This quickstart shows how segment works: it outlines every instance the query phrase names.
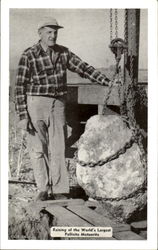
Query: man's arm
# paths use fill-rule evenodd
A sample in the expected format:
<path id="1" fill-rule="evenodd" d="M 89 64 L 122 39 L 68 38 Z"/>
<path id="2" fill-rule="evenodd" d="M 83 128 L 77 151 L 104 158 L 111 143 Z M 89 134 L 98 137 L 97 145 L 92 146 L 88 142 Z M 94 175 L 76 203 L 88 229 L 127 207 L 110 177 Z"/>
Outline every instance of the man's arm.
<path id="1" fill-rule="evenodd" d="M 95 82 L 99 84 L 104 86 L 108 86 L 108 82 L 111 81 L 106 77 L 107 76 L 101 73 L 101 72 L 97 70 L 92 66 L 83 61 L 77 56 L 70 51 L 69 50 L 68 68 L 70 71 L 78 73 L 81 77 L 86 78 L 88 78 L 90 81 Z"/>
<path id="2" fill-rule="evenodd" d="M 30 78 L 30 73 L 28 59 L 26 54 L 24 53 L 23 53 L 20 59 L 17 72 L 15 87 L 15 96 L 16 110 L 20 120 L 27 119 L 28 119 L 27 105 L 26 94 L 26 90 L 27 82 L 29 82 Z"/>

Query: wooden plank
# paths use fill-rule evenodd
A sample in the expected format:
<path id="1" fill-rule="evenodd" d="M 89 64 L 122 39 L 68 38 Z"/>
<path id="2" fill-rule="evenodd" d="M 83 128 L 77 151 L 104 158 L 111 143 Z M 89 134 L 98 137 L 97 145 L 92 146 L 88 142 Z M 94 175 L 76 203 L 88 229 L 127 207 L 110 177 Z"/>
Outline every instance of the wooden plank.
<path id="1" fill-rule="evenodd" d="M 95 208 L 97 208 L 99 205 L 100 204 L 96 201 L 87 200 L 86 202 L 85 200 L 84 206 Z"/>
<path id="2" fill-rule="evenodd" d="M 114 237 L 119 240 L 144 240 L 142 237 L 135 233 L 131 231 L 125 231 L 123 232 L 116 232 L 114 233 Z"/>
<path id="3" fill-rule="evenodd" d="M 94 83 L 92 83 L 89 79 L 81 78 L 78 74 L 68 71 L 68 86 L 71 85 L 78 85 L 85 84 L 94 85 Z M 148 81 L 148 69 L 144 69 L 144 68 L 142 69 L 138 69 L 138 83 L 147 83 Z M 98 68 L 99 71 L 104 74 L 111 79 L 114 74 L 115 70 L 115 67 L 109 68 Z M 11 76 L 14 76 L 15 74 L 13 70 L 13 73 L 11 72 L 12 73 Z"/>
<path id="4" fill-rule="evenodd" d="M 10 179 L 8 180 L 9 184 L 22 184 L 31 185 L 35 185 L 36 187 L 36 183 L 34 182 L 25 181 L 21 181 L 16 179 Z"/>
<path id="5" fill-rule="evenodd" d="M 141 221 L 131 223 L 131 227 L 134 229 L 143 230 L 147 229 L 147 221 L 145 220 Z"/>
<path id="6" fill-rule="evenodd" d="M 30 202 L 28 207 L 32 208 L 36 208 L 39 211 L 51 205 L 56 205 L 64 207 L 71 205 L 83 205 L 85 201 L 81 199 L 67 199 L 63 200 L 50 200 L 42 201 L 34 202 Z"/>
<path id="7" fill-rule="evenodd" d="M 82 206 L 79 205 L 75 206 L 69 206 L 66 208 L 78 215 L 82 218 L 89 222 L 90 223 L 95 226 L 100 226 L 105 227 L 103 226 L 110 227 L 110 225 L 113 229 L 113 233 L 116 232 L 125 231 L 130 230 L 130 226 L 126 224 L 117 224 L 111 220 L 105 217 L 104 216 L 97 213 L 91 209 L 85 206 Z"/>
<path id="8" fill-rule="evenodd" d="M 45 210 L 51 214 L 55 217 L 57 218 L 57 226 L 61 226 L 61 227 L 65 226 L 76 227 L 92 227 L 94 226 L 76 215 L 65 208 L 59 206 L 53 205 L 50 206 L 45 209 Z M 117 240 L 113 237 L 99 238 L 92 237 L 94 238 L 88 237 L 79 237 L 76 239 L 82 239 L 87 240 L 85 239 L 102 240 Z"/>
<path id="9" fill-rule="evenodd" d="M 147 239 L 147 231 L 145 230 L 143 230 L 139 232 L 139 234 L 142 238 Z"/>
<path id="10" fill-rule="evenodd" d="M 90 227 L 93 225 L 80 218 L 76 215 L 64 208 L 60 206 L 54 205 L 49 205 L 45 210 L 49 212 L 51 214 L 57 218 L 57 226 L 69 226 L 80 227 L 78 226 L 86 227 L 86 226 Z"/>

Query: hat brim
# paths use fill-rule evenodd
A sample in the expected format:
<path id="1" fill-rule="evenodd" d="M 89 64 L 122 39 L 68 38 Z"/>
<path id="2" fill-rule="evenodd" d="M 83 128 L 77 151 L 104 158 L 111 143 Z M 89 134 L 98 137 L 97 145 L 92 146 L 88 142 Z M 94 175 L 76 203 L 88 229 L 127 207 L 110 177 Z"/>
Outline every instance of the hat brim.
<path id="1" fill-rule="evenodd" d="M 53 25 L 49 24 L 51 25 L 44 25 L 38 28 L 38 30 L 45 27 L 50 27 L 56 29 L 60 29 L 65 27 L 57 25 Z"/>

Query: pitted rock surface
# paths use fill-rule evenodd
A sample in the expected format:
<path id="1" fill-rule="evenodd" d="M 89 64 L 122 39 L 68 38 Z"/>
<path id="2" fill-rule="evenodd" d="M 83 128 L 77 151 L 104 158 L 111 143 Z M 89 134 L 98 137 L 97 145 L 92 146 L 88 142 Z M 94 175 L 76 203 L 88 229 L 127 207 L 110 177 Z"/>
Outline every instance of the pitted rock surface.
<path id="1" fill-rule="evenodd" d="M 116 115 L 103 116 L 101 115 L 95 115 L 88 120 L 86 125 L 84 134 L 81 137 L 79 141 L 79 145 L 78 156 L 79 160 L 81 160 L 87 163 L 91 161 L 92 162 L 96 162 L 103 159 L 103 160 L 117 152 L 117 151 L 125 145 L 125 143 L 129 141 L 132 135 L 132 131 L 128 129 L 120 117 Z"/>
<path id="2" fill-rule="evenodd" d="M 109 162 L 101 166 L 89 167 L 84 167 L 77 163 L 77 168 L 76 170 L 78 183 L 90 197 L 114 198 L 126 196 L 132 193 L 142 185 L 146 177 L 146 173 L 141 161 L 141 152 L 139 147 L 135 142 L 131 148 L 127 149 L 125 153 L 121 155 L 116 159 Z M 116 115 L 109 115 L 107 116 L 97 115 L 90 118 L 87 122 L 84 134 L 80 138 L 78 146 L 78 159 L 87 163 L 90 162 L 98 162 L 99 160 L 103 160 L 117 152 L 120 149 L 128 142 L 129 142 L 132 136 L 132 132 L 125 124 L 120 116 Z M 138 195 L 130 200 L 128 208 L 128 201 L 111 202 L 112 207 L 110 206 L 111 211 L 117 209 L 111 208 L 113 207 L 122 206 L 120 216 L 127 219 L 130 214 L 137 209 L 140 209 L 139 205 L 139 200 L 141 196 Z M 146 203 L 146 196 L 142 196 L 145 198 L 140 202 L 141 209 Z M 131 206 L 131 204 L 136 204 L 136 207 Z"/>

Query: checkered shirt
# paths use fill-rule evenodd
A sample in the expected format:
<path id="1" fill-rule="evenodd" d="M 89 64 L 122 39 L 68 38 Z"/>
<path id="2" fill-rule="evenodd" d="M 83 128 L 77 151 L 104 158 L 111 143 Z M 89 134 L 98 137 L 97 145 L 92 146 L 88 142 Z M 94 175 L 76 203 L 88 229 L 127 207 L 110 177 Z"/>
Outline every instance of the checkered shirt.
<path id="1" fill-rule="evenodd" d="M 63 95 L 67 93 L 67 69 L 71 70 L 70 71 L 78 73 L 82 78 L 87 78 L 93 82 L 103 85 L 108 85 L 108 80 L 106 76 L 94 68 L 83 61 L 66 47 L 56 44 L 53 49 L 54 51 L 52 58 L 45 52 L 39 42 L 32 47 L 24 51 L 20 59 L 16 78 L 15 91 L 16 109 L 20 119 L 28 118 L 27 105 L 27 95 L 46 96 L 50 96 L 55 97 Z"/>

